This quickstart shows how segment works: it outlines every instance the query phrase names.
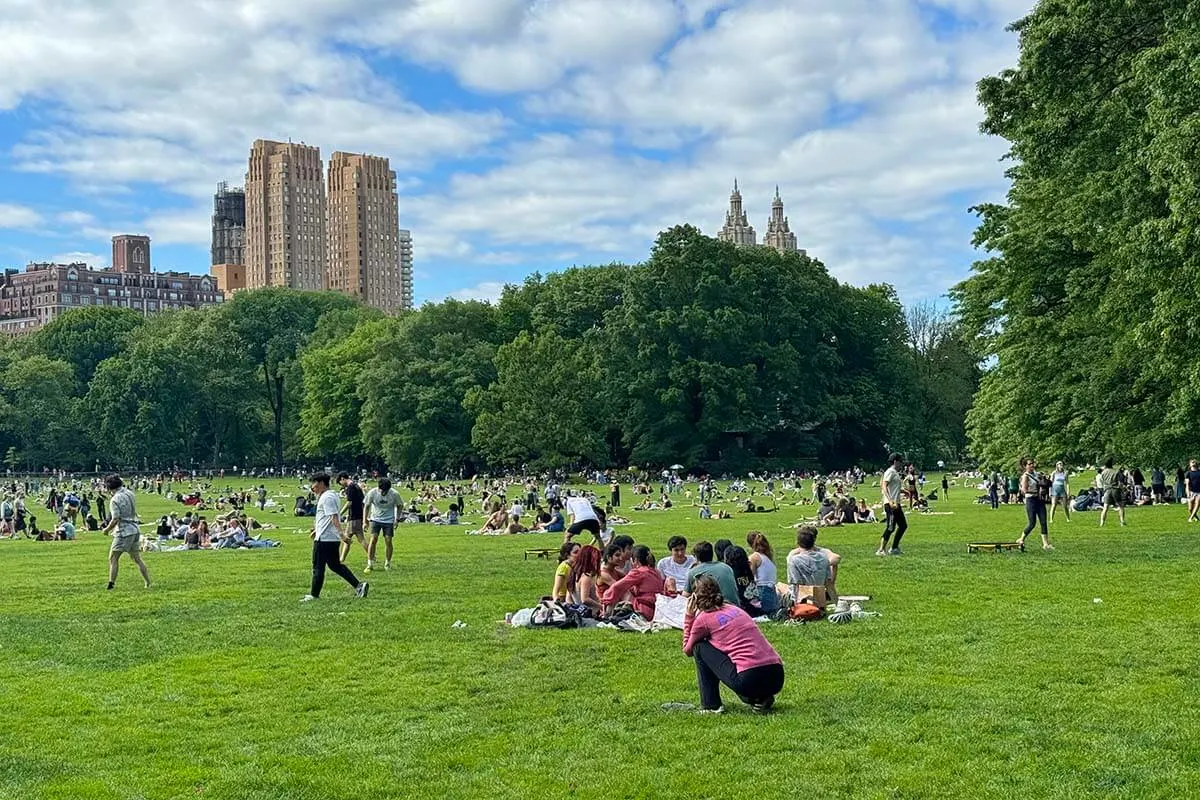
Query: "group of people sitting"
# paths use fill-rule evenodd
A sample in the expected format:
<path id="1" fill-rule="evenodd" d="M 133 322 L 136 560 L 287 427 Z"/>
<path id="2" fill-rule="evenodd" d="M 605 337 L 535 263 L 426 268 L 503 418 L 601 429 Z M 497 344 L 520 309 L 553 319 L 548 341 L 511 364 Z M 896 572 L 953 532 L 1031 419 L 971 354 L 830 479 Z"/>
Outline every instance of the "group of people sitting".
<path id="1" fill-rule="evenodd" d="M 652 621 L 658 596 L 690 595 L 696 579 L 707 574 L 717 581 L 724 598 L 754 617 L 771 616 L 803 598 L 797 595 L 797 587 L 822 586 L 827 597 L 836 598 L 836 578 L 841 556 L 816 545 L 817 528 L 806 525 L 797 532 L 796 547 L 786 556 L 787 582 L 778 582 L 773 546 L 761 531 L 748 532 L 745 548 L 723 539 L 716 542 L 698 541 L 689 551 L 686 537 L 675 535 L 666 542 L 669 554 L 656 561 L 650 548 L 627 535 L 615 535 L 602 551 L 595 543 L 585 545 L 570 539 L 561 546 L 550 599 L 580 607 L 596 619 L 606 619 L 620 613 L 623 607 Z"/>
<path id="2" fill-rule="evenodd" d="M 702 711 L 721 713 L 720 685 L 724 683 L 757 712 L 769 710 L 783 683 L 782 661 L 755 625 L 754 617 L 781 617 L 780 611 L 810 596 L 817 586 L 828 599 L 835 599 L 839 555 L 816 545 L 817 528 L 806 525 L 796 533 L 796 547 L 786 555 L 787 583 L 778 582 L 774 551 L 767 537 L 757 530 L 747 533 L 745 548 L 728 540 L 695 542 L 689 553 L 687 538 L 676 535 L 667 540 L 669 554 L 657 560 L 648 545 L 636 543 L 631 536 L 617 535 L 601 550 L 594 544 L 582 544 L 570 538 L 562 545 L 549 599 L 575 607 L 597 619 L 615 619 L 632 612 L 653 621 L 659 597 L 686 597 L 683 644 L 684 653 L 696 659 Z"/>
<path id="3" fill-rule="evenodd" d="M 142 550 L 193 550 L 279 547 L 281 543 L 274 540 L 256 537 L 251 531 L 275 529 L 275 525 L 263 524 L 237 510 L 215 518 L 211 527 L 203 515 L 187 512 L 182 518 L 174 514 L 161 517 L 158 522 L 154 538 L 143 537 Z M 168 546 L 172 540 L 182 541 L 180 545 L 173 547 Z"/>
<path id="4" fill-rule="evenodd" d="M 864 498 L 842 497 L 826 497 L 822 502 L 817 513 L 817 524 L 822 527 L 834 527 L 849 524 L 876 523 L 877 518 L 873 510 Z"/>

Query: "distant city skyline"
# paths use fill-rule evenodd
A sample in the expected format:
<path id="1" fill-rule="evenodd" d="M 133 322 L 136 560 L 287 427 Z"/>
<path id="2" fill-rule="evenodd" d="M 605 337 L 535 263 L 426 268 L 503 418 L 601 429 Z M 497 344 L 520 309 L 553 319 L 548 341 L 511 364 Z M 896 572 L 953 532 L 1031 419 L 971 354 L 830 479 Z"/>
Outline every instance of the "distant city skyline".
<path id="1" fill-rule="evenodd" d="M 305 4 L 303 14 L 284 3 L 252 3 L 232 15 L 221 3 L 180 7 L 160 0 L 118 5 L 97 0 L 41 0 L 8 19 L 0 85 L 0 265 L 68 259 L 107 264 L 109 236 L 131 230 L 150 234 L 160 261 L 202 275 L 211 261 L 212 194 L 217 182 L 241 183 L 248 143 L 259 137 L 387 157 L 396 175 L 400 225 L 416 238 L 415 300 L 496 296 L 503 283 L 571 265 L 644 260 L 658 231 L 686 221 L 715 236 L 721 228 L 731 179 L 736 174 L 760 242 L 768 233 L 768 205 L 778 182 L 798 244 L 852 284 L 891 281 L 906 301 L 939 295 L 967 274 L 973 259 L 971 205 L 1004 199 L 1005 142 L 979 134 L 978 80 L 1015 64 L 1017 36 L 1004 28 L 1031 9 L 1031 0 L 993 0 L 874 3 L 867 0 L 739 0 L 630 0 L 619 8 L 592 0 L 437 1 L 438 14 L 425 3 L 371 4 L 342 0 Z"/>

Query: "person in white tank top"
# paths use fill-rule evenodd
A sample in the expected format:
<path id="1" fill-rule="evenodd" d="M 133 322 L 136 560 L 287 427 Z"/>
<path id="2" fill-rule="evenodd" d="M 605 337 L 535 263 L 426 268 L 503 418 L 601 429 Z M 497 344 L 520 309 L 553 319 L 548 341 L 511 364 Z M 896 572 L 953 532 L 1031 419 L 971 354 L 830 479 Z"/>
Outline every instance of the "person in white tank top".
<path id="1" fill-rule="evenodd" d="M 762 532 L 752 531 L 747 534 L 746 541 L 751 552 L 749 560 L 753 571 L 758 592 L 758 598 L 764 614 L 770 615 L 779 609 L 779 601 L 776 589 L 777 568 L 773 561 L 773 551 L 767 538 Z"/>

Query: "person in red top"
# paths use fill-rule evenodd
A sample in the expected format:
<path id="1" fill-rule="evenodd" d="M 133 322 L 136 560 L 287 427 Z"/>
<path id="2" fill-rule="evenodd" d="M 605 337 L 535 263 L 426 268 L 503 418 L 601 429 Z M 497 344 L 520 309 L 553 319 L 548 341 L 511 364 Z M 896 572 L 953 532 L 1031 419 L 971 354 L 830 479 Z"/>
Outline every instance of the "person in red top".
<path id="1" fill-rule="evenodd" d="M 626 600 L 632 603 L 635 612 L 650 620 L 654 617 L 656 596 L 665 591 L 665 581 L 662 575 L 653 565 L 653 557 L 648 547 L 644 545 L 637 545 L 632 548 L 632 560 L 634 565 L 629 574 L 609 586 L 602 598 L 603 605 L 607 608 Z"/>
<path id="2" fill-rule="evenodd" d="M 742 701 L 761 714 L 771 708 L 784 683 L 784 671 L 781 659 L 746 612 L 737 606 L 727 604 L 716 581 L 707 575 L 696 578 L 684 622 L 683 653 L 696 659 L 702 713 L 724 713 L 719 690 L 722 683 L 734 690 Z"/>

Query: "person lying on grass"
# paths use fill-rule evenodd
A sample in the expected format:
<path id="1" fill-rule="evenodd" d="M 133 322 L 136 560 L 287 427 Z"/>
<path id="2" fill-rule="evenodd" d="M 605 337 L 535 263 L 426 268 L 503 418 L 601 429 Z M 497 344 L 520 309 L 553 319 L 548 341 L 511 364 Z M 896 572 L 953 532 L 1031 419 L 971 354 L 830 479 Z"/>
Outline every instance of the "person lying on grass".
<path id="1" fill-rule="evenodd" d="M 607 587 L 601 599 L 606 611 L 622 602 L 630 602 L 635 612 L 650 620 L 654 618 L 657 595 L 664 593 L 664 577 L 654 566 L 653 555 L 646 545 L 636 545 L 631 548 L 630 562 L 634 565 L 628 574 Z"/>
<path id="2" fill-rule="evenodd" d="M 695 581 L 684 618 L 683 653 L 695 659 L 700 697 L 700 712 L 705 713 L 722 713 L 724 709 L 720 693 L 722 683 L 734 691 L 742 701 L 758 712 L 764 713 L 772 707 L 784 683 L 784 671 L 781 659 L 747 613 L 737 606 L 727 603 L 716 580 L 708 575 L 701 575 Z"/>

